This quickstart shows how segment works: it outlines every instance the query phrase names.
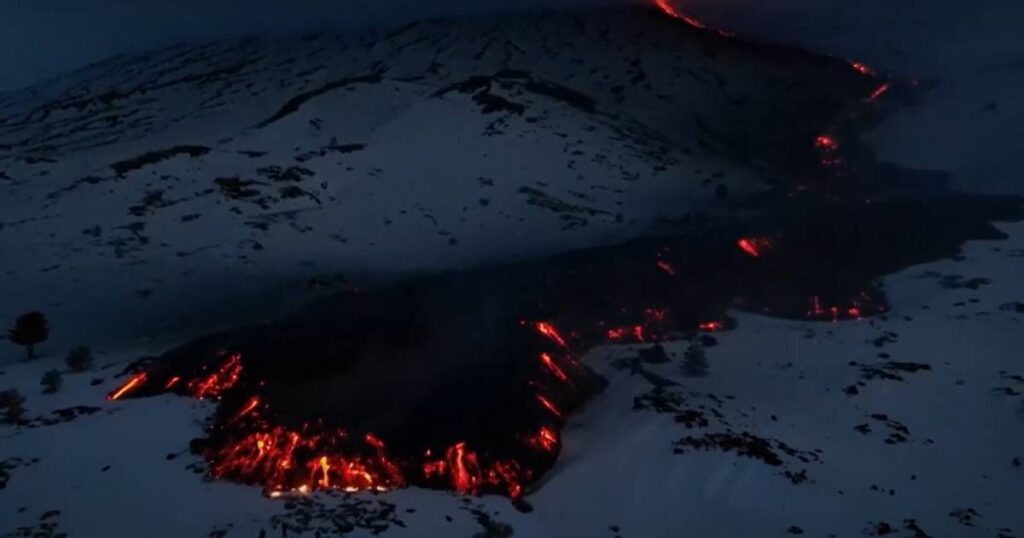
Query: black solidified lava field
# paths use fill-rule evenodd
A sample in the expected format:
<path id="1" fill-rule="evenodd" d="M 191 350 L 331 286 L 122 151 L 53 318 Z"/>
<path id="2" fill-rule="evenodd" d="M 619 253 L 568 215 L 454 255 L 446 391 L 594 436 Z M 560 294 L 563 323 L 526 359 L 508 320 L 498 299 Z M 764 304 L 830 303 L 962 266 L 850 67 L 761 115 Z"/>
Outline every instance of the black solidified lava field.
<path id="1" fill-rule="evenodd" d="M 207 460 L 213 475 L 261 485 L 274 492 L 282 489 L 419 485 L 469 491 L 497 491 L 515 497 L 555 463 L 559 429 L 569 415 L 603 387 L 603 381 L 577 360 L 590 346 L 610 342 L 657 341 L 731 327 L 726 309 L 735 308 L 788 318 L 831 321 L 876 315 L 888 310 L 880 278 L 907 266 L 956 254 L 965 240 L 1002 237 L 989 221 L 1021 218 L 1019 199 L 970 195 L 949 191 L 939 174 L 904 170 L 876 161 L 856 140 L 856 133 L 872 121 L 865 102 L 856 102 L 822 120 L 818 144 L 809 136 L 808 151 L 793 151 L 771 192 L 732 202 L 748 210 L 749 218 L 682 218 L 642 239 L 538 259 L 428 276 L 403 283 L 330 297 L 276 322 L 234 329 L 200 338 L 136 368 L 136 375 L 113 397 L 146 396 L 168 391 L 221 401 L 205 437 L 193 445 Z M 893 81 L 892 100 L 911 90 Z"/>

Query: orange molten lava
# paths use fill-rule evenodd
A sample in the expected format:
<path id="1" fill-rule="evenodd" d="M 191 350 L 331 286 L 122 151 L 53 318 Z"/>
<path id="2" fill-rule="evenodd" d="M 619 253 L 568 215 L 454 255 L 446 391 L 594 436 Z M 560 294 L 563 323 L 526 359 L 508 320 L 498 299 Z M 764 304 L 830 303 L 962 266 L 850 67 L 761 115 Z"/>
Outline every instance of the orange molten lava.
<path id="1" fill-rule="evenodd" d="M 655 0 L 655 4 L 661 11 L 670 16 L 683 21 L 691 26 L 701 29 L 705 29 L 708 27 L 705 24 L 698 20 L 681 12 L 671 5 L 668 0 Z"/>
<path id="2" fill-rule="evenodd" d="M 752 240 L 748 238 L 740 238 L 737 243 L 740 248 L 749 255 L 753 257 L 759 257 L 760 253 L 758 249 Z"/>
<path id="3" fill-rule="evenodd" d="M 568 348 L 567 342 L 551 324 L 546 322 L 537 322 L 535 325 L 536 329 L 543 335 L 563 348 Z"/>
<path id="4" fill-rule="evenodd" d="M 552 402 L 542 395 L 538 394 L 536 398 L 540 404 L 555 416 L 559 419 L 563 419 L 563 415 L 558 409 Z"/>
<path id="5" fill-rule="evenodd" d="M 542 427 L 538 433 L 536 438 L 539 445 L 545 450 L 550 451 L 554 451 L 558 443 L 558 439 L 555 433 L 550 429 L 546 427 Z"/>
<path id="6" fill-rule="evenodd" d="M 547 353 L 540 353 L 540 359 L 542 363 L 555 377 L 564 382 L 569 382 L 569 379 L 566 373 L 555 363 L 553 358 Z"/>
<path id="7" fill-rule="evenodd" d="M 713 332 L 721 330 L 724 328 L 724 324 L 715 320 L 710 322 L 703 322 L 699 324 L 698 328 L 702 331 L 709 332 Z"/>
<path id="8" fill-rule="evenodd" d="M 530 479 L 532 475 L 528 469 L 524 469 L 512 461 L 494 461 L 487 465 L 481 464 L 479 456 L 467 448 L 465 442 L 459 442 L 446 449 L 444 458 L 423 463 L 423 475 L 427 478 L 442 478 L 446 475 L 451 487 L 457 492 L 466 494 L 478 492 L 483 486 L 499 487 L 506 490 L 510 497 L 517 498 L 522 495 L 522 483 Z M 425 456 L 429 458 L 432 454 L 428 450 Z"/>
<path id="9" fill-rule="evenodd" d="M 260 401 L 258 397 L 251 397 L 247 402 L 245 406 L 239 411 L 237 417 L 242 417 L 248 414 L 254 410 L 259 405 Z"/>
<path id="10" fill-rule="evenodd" d="M 480 474 L 476 456 L 473 452 L 466 453 L 464 442 L 460 442 L 447 450 L 446 456 L 451 473 L 452 486 L 456 491 L 463 492 L 475 491 L 477 484 L 477 478 Z"/>
<path id="11" fill-rule="evenodd" d="M 298 429 L 275 425 L 267 420 L 268 407 L 258 396 L 250 396 L 234 411 L 221 440 L 198 448 L 209 465 L 209 476 L 251 484 L 262 484 L 266 494 L 274 498 L 289 494 L 306 494 L 315 490 L 382 491 L 402 487 L 410 483 L 449 486 L 458 492 L 467 494 L 497 490 L 504 491 L 514 499 L 523 495 L 523 485 L 533 479 L 533 470 L 514 460 L 490 458 L 470 450 L 465 442 L 457 442 L 443 450 L 444 458 L 433 459 L 431 450 L 426 450 L 423 460 L 396 460 L 389 456 L 385 442 L 370 432 L 354 437 L 345 431 L 307 424 Z M 167 391 L 183 382 L 189 394 L 197 398 L 220 397 L 239 382 L 242 372 L 241 354 L 231 354 L 214 372 L 186 381 L 180 376 L 172 376 L 160 384 Z M 557 433 L 545 425 L 535 434 L 521 434 L 517 437 L 524 447 L 550 458 L 558 453 Z M 545 369 L 560 381 L 572 385 L 574 381 L 550 353 L 541 352 L 540 360 Z M 138 373 L 108 396 L 113 401 L 143 387 L 147 380 L 147 373 Z M 541 322 L 533 324 L 540 333 L 558 345 L 566 346 L 565 340 L 550 323 Z M 537 401 L 561 421 L 564 416 L 549 399 L 537 393 Z M 560 358 L 577 367 L 570 356 Z"/>
<path id="12" fill-rule="evenodd" d="M 838 143 L 835 139 L 830 136 L 826 135 L 820 135 L 815 138 L 815 146 L 820 149 L 833 151 L 838 149 Z"/>
<path id="13" fill-rule="evenodd" d="M 867 100 L 870 101 L 874 101 L 881 97 L 885 93 L 891 88 L 891 82 L 885 82 L 875 89 L 869 96 Z"/>
<path id="14" fill-rule="evenodd" d="M 849 64 L 853 69 L 860 73 L 864 75 L 874 75 L 876 71 L 869 66 L 861 62 L 857 61 L 850 61 Z"/>
<path id="15" fill-rule="evenodd" d="M 194 380 L 188 383 L 187 387 L 197 399 L 204 399 L 208 397 L 216 397 L 236 384 L 242 372 L 241 357 L 239 354 L 232 354 L 218 370 L 204 378 Z"/>
<path id="16" fill-rule="evenodd" d="M 832 137 L 828 135 L 819 135 L 814 139 L 814 144 L 820 155 L 819 160 L 822 165 L 827 166 L 837 166 L 842 164 L 843 160 L 837 153 L 840 144 Z"/>
<path id="17" fill-rule="evenodd" d="M 772 248 L 773 242 L 771 238 L 767 237 L 745 237 L 737 240 L 737 246 L 747 254 L 753 257 L 759 257 L 764 253 Z"/>
<path id="18" fill-rule="evenodd" d="M 619 327 L 617 328 L 609 329 L 607 332 L 607 336 L 609 340 L 617 340 L 621 339 L 626 336 L 630 332 L 630 328 L 626 327 Z"/>
<path id="19" fill-rule="evenodd" d="M 672 265 L 662 260 L 658 260 L 656 263 L 658 268 L 667 274 L 671 276 L 675 276 L 676 272 Z"/>
<path id="20" fill-rule="evenodd" d="M 107 396 L 107 400 L 117 400 L 130 392 L 136 390 L 144 384 L 147 376 L 147 374 L 143 372 L 133 376 L 125 383 Z"/>
<path id="21" fill-rule="evenodd" d="M 382 443 L 378 446 L 368 443 L 377 453 L 373 456 L 360 455 L 342 456 L 338 447 L 348 436 L 340 431 L 329 434 L 302 433 L 275 427 L 246 435 L 241 439 L 206 455 L 211 462 L 210 474 L 215 477 L 226 477 L 249 483 L 264 483 L 268 492 L 309 490 L 311 486 L 321 489 L 341 489 L 351 491 L 371 489 L 381 490 L 404 485 L 404 480 L 397 466 L 384 453 Z"/>
<path id="22" fill-rule="evenodd" d="M 877 311 L 885 309 L 880 307 L 866 294 L 862 292 L 850 300 L 848 306 L 823 306 L 819 297 L 815 295 L 810 298 L 808 309 L 806 315 L 810 319 L 836 321 L 843 319 L 850 319 L 857 320 L 862 319 L 865 309 Z"/>

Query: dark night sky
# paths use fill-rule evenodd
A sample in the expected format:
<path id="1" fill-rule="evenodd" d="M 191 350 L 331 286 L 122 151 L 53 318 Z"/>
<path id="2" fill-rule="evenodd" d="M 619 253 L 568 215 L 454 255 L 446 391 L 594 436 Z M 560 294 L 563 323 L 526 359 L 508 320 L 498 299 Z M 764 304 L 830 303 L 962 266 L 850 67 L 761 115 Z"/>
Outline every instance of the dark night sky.
<path id="1" fill-rule="evenodd" d="M 0 0 L 0 91 L 18 88 L 121 52 L 136 52 L 181 41 L 202 41 L 253 34 L 293 33 L 324 28 L 346 28 L 403 23 L 411 20 L 512 9 L 561 8 L 586 4 L 609 3 L 613 0 L 238 0 Z"/>

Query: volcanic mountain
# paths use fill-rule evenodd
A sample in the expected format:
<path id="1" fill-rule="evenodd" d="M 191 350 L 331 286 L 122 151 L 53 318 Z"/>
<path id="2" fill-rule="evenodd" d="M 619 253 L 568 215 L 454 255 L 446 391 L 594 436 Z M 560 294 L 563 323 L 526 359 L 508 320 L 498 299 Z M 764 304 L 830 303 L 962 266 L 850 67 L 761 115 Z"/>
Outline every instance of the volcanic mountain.
<path id="1" fill-rule="evenodd" d="M 411 485 L 505 494 L 518 500 L 556 461 L 566 418 L 604 385 L 579 358 L 597 342 L 656 342 L 726 328 L 729 305 L 791 317 L 839 320 L 884 312 L 887 305 L 872 281 L 888 271 L 954 251 L 964 239 L 996 236 L 984 218 L 1015 215 L 1014 204 L 972 199 L 926 206 L 897 195 L 934 177 L 880 166 L 855 140 L 881 98 L 897 85 L 858 63 L 739 40 L 671 12 L 642 9 L 517 16 L 511 19 L 438 21 L 356 36 L 326 35 L 176 48 L 102 62 L 52 84 L 5 96 L 0 105 L 0 164 L 5 184 L 3 239 L 30 262 L 10 269 L 0 292 L 17 297 L 32 289 L 61 316 L 85 308 L 117 317 L 121 332 L 146 327 L 150 335 L 258 319 L 259 307 L 284 308 L 289 282 L 337 292 L 288 317 L 213 333 L 125 369 L 126 379 L 108 395 L 111 400 L 169 392 L 220 402 L 204 436 L 191 445 L 214 477 L 261 485 L 272 495 L 321 489 L 388 489 Z M 96 299 L 64 304 L 65 287 L 92 289 Z M 898 239 L 885 236 L 893 226 L 904 231 Z"/>
<path id="2" fill-rule="evenodd" d="M 5 267 L 0 289 L 8 309 L 27 303 L 48 305 L 52 320 L 83 319 L 62 335 L 149 336 L 277 314 L 283 297 L 303 300 L 311 291 L 347 289 L 357 282 L 469 266 L 615 242 L 674 223 L 741 212 L 730 202 L 797 174 L 788 164 L 815 151 L 813 141 L 842 111 L 871 95 L 882 81 L 845 62 L 778 47 L 760 47 L 693 27 L 652 8 L 571 13 L 521 14 L 500 19 L 444 20 L 355 35 L 318 35 L 175 47 L 103 61 L 46 84 L 0 96 L 0 244 L 20 261 Z M 79 300 L 65 301 L 73 289 Z"/>

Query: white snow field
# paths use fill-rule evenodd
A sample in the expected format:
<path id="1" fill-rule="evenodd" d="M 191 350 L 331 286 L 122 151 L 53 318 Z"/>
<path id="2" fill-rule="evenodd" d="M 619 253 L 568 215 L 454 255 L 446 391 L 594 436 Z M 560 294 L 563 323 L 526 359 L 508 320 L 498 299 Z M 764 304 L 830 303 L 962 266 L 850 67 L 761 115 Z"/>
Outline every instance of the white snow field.
<path id="1" fill-rule="evenodd" d="M 708 38 L 651 9 L 424 23 L 389 32 L 346 38 L 331 34 L 175 48 L 102 62 L 50 83 L 0 97 L 0 246 L 3 250 L 0 317 L 15 316 L 29 305 L 46 310 L 68 345 L 86 336 L 95 343 L 147 337 L 280 313 L 283 302 L 308 298 L 311 287 L 340 289 L 346 276 L 384 278 L 474 265 L 617 241 L 650 231 L 662 220 L 716 210 L 716 186 L 736 195 L 762 190 L 770 156 L 810 122 L 825 122 L 812 103 L 856 101 L 873 86 L 845 64 L 787 52 L 758 53 L 749 47 L 715 48 Z M 746 148 L 746 163 L 727 153 L 729 147 Z M 199 312 L 191 306 L 203 298 L 209 304 Z"/>
<path id="2" fill-rule="evenodd" d="M 204 480 L 188 447 L 212 407 L 172 395 L 113 403 L 104 400 L 125 364 L 203 331 L 280 313 L 320 293 L 337 291 L 367 275 L 385 279 L 628 239 L 689 211 L 725 211 L 712 192 L 721 183 L 737 194 L 761 189 L 768 162 L 758 156 L 746 163 L 714 150 L 720 140 L 764 134 L 760 120 L 722 104 L 735 99 L 797 107 L 825 74 L 739 56 L 710 58 L 679 24 L 652 27 L 647 19 L 604 15 L 521 17 L 492 22 L 424 23 L 384 39 L 313 38 L 174 49 L 103 62 L 51 83 L 0 98 L 0 320 L 37 307 L 50 315 L 54 333 L 35 361 L 24 362 L 22 349 L 0 341 L 0 389 L 17 388 L 25 397 L 29 426 L 0 425 L 0 536 L 170 537 L 353 536 L 679 537 L 783 536 L 1014 537 L 1024 535 L 1024 304 L 1024 224 L 1000 224 L 1008 240 L 969 242 L 960 257 L 909 268 L 883 281 L 893 309 L 886 317 L 839 323 L 785 321 L 736 312 L 737 329 L 716 334 L 707 378 L 683 378 L 679 364 L 687 342 L 664 344 L 670 363 L 628 365 L 643 346 L 605 346 L 584 358 L 611 382 L 563 431 L 564 450 L 555 468 L 525 496 L 533 511 L 519 512 L 507 499 L 418 490 L 267 499 L 257 488 Z M 722 28 L 804 46 L 939 83 L 918 107 L 901 110 L 867 137 L 882 157 L 907 165 L 948 170 L 959 187 L 992 192 L 1021 192 L 1015 162 L 1020 134 L 1021 43 L 1006 37 L 1020 6 L 995 0 L 954 12 L 947 6 L 912 1 L 895 15 L 878 1 L 851 12 L 836 2 L 774 2 L 752 7 L 737 0 L 687 6 Z M 43 395 L 38 379 L 79 342 L 93 346 L 97 364 L 89 373 L 65 373 L 61 391 Z M 489 101 L 461 91 L 437 92 L 474 76 L 490 76 Z M 740 439 L 764 449 L 753 455 L 698 446 L 707 439 Z M 987 33 L 991 36 L 963 50 L 932 45 Z M 482 114 L 488 104 L 525 106 L 524 113 Z M 660 392 L 635 367 L 673 383 Z M 781 90 L 762 83 L 780 77 L 793 83 Z M 970 287 L 949 286 L 958 277 L 980 280 Z M 496 73 L 520 66 L 531 74 Z M 81 413 L 65 421 L 56 410 Z"/>
<path id="3" fill-rule="evenodd" d="M 337 508 L 356 536 L 369 534 L 377 524 L 388 528 L 385 536 L 471 536 L 482 529 L 473 510 L 484 510 L 494 521 L 512 526 L 516 536 L 784 536 L 802 531 L 807 536 L 883 535 L 887 524 L 896 536 L 1019 536 L 1024 524 L 1020 501 L 1024 453 L 1024 391 L 1021 330 L 1024 314 L 1005 307 L 1008 297 L 1019 297 L 1024 225 L 1005 225 L 1012 240 L 968 243 L 961 258 L 912 267 L 885 280 L 894 308 L 886 317 L 854 322 L 793 322 L 737 313 L 739 329 L 715 334 L 720 344 L 709 348 L 710 376 L 683 378 L 679 364 L 686 342 L 665 345 L 672 362 L 642 368 L 679 384 L 665 388 L 668 404 L 662 411 L 635 408 L 634 399 L 651 393 L 654 385 L 617 362 L 635 356 L 640 345 L 596 348 L 585 360 L 610 380 L 610 387 L 565 427 L 563 455 L 537 489 L 525 497 L 535 510 L 521 514 L 503 497 L 462 498 L 450 493 L 414 489 L 343 497 L 315 494 L 290 510 L 283 501 L 264 498 L 258 488 L 206 481 L 189 470 L 188 440 L 200 434 L 206 405 L 171 395 L 109 404 L 102 398 L 113 385 L 112 374 L 142 350 L 119 350 L 100 353 L 97 372 L 65 375 L 65 387 L 55 395 L 41 395 L 38 380 L 44 370 L 62 366 L 57 356 L 6 366 L 1 381 L 26 393 L 29 416 L 45 416 L 55 409 L 84 404 L 101 408 L 96 413 L 59 425 L 3 429 L 0 441 L 10 478 L 0 495 L 0 519 L 9 531 L 51 522 L 72 536 L 204 536 L 214 530 L 229 530 L 227 536 L 281 535 L 280 521 L 291 521 L 294 537 L 304 518 L 324 506 Z M 762 437 L 781 460 L 778 466 L 731 452 L 693 450 L 674 455 L 676 440 L 724 432 Z M 945 274 L 990 280 L 976 289 L 942 287 Z M 331 537 L 338 515 L 310 518 Z M 91 387 L 94 377 L 108 381 Z M 60 513 L 40 520 L 51 509 Z"/>
<path id="4" fill-rule="evenodd" d="M 950 172 L 954 186 L 970 192 L 1024 193 L 1017 162 L 1024 147 L 1024 105 L 1018 97 L 1024 84 L 1024 38 L 1020 37 L 1024 21 L 1024 4 L 1014 0 L 985 0 L 969 3 L 946 0 L 892 2 L 884 0 L 845 1 L 793 0 L 762 2 L 751 0 L 687 0 L 678 4 L 707 22 L 749 36 L 799 46 L 865 62 L 877 69 L 916 79 L 933 86 L 920 104 L 900 110 L 865 138 L 882 159 L 915 168 L 934 169 Z"/>

